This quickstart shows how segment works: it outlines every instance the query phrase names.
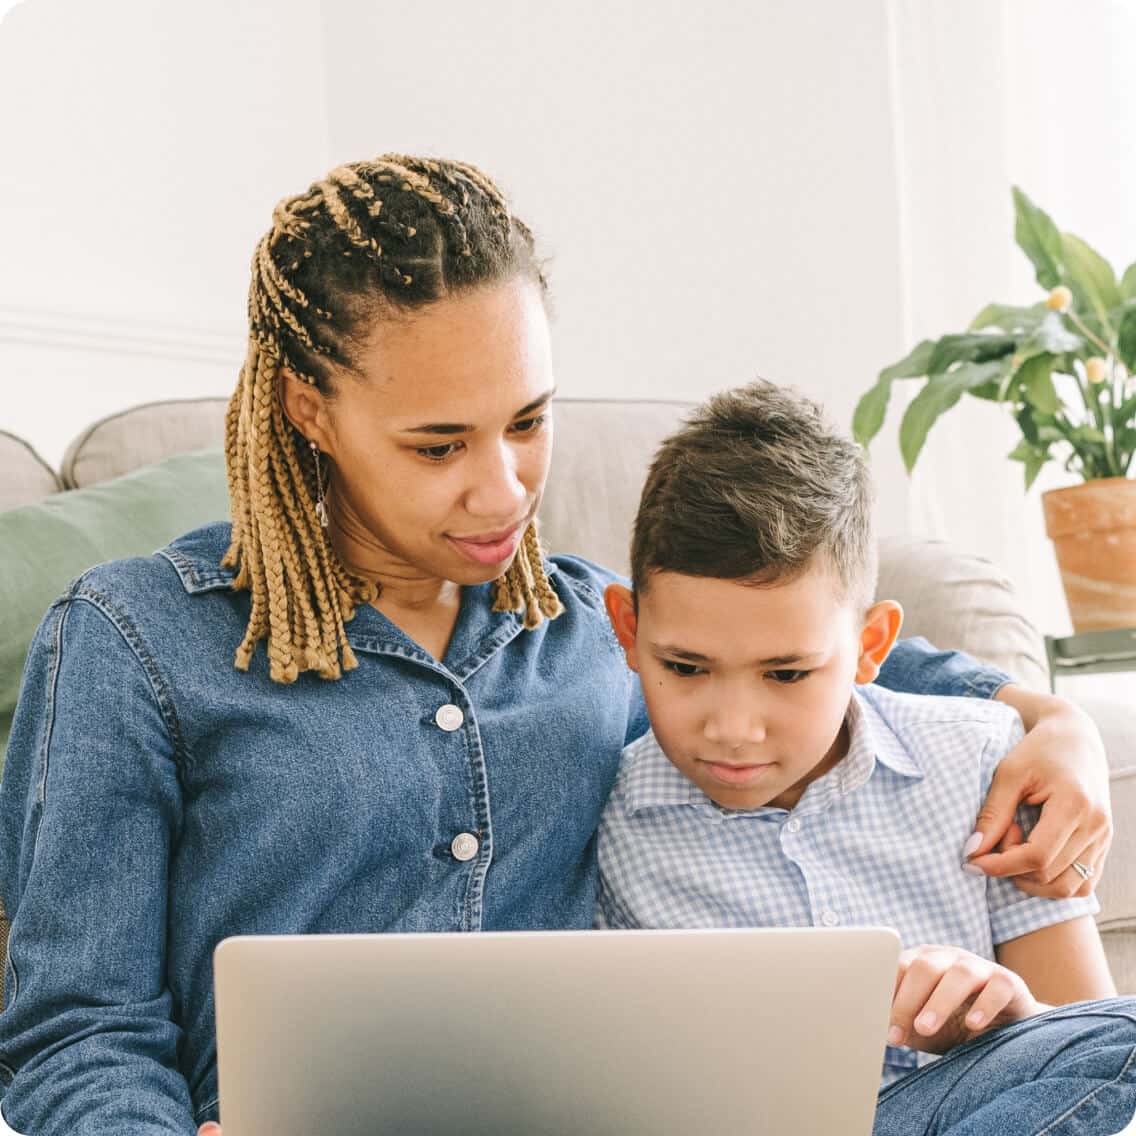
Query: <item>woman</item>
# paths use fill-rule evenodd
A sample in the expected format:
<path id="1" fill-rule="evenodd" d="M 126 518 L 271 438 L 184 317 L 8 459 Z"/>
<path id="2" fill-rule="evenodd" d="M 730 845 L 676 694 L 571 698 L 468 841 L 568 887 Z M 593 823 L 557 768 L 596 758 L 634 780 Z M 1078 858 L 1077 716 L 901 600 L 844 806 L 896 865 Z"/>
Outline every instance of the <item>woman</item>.
<path id="1" fill-rule="evenodd" d="M 0 1017 L 4 1117 L 13 1130 L 31 1133 L 187 1134 L 218 1115 L 210 953 L 220 938 L 237 933 L 586 927 L 593 921 L 595 827 L 623 745 L 646 729 L 641 698 L 607 625 L 601 593 L 612 574 L 571 556 L 542 561 L 533 523 L 550 461 L 553 381 L 543 275 L 530 234 L 486 176 L 462 163 L 389 156 L 337 169 L 306 193 L 282 201 L 252 260 L 249 353 L 228 413 L 226 443 L 233 521 L 188 534 L 152 558 L 105 565 L 86 574 L 50 609 L 31 649 L 0 795 L 0 886 L 12 923 L 7 1007 Z M 1000 870 L 1041 869 L 1030 885 L 1066 894 L 1083 886 L 1072 861 L 1099 868 L 1109 841 L 1106 785 L 1091 727 L 1063 704 L 1005 687 L 999 673 L 909 643 L 897 649 L 884 680 L 913 690 L 998 695 L 1019 706 L 1032 729 L 990 803 L 984 851 L 1003 833 L 1020 796 L 1049 800 L 1036 843 L 985 862 Z"/>

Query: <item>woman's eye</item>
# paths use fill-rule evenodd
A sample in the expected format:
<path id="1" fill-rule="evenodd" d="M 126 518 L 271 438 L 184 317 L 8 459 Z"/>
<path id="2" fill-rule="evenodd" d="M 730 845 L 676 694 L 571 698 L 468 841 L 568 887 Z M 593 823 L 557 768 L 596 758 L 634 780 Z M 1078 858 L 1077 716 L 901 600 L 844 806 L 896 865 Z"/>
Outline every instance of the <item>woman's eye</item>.
<path id="1" fill-rule="evenodd" d="M 458 442 L 453 442 L 428 447 L 416 448 L 414 452 L 432 461 L 439 462 L 444 460 L 460 449 L 464 443 Z"/>
<path id="2" fill-rule="evenodd" d="M 791 684 L 796 683 L 808 677 L 811 672 L 807 670 L 777 670 L 768 672 L 768 677 L 781 684 Z"/>
<path id="3" fill-rule="evenodd" d="M 694 676 L 705 672 L 696 665 L 672 660 L 662 660 L 662 665 L 677 676 L 685 678 Z"/>
<path id="4" fill-rule="evenodd" d="M 516 433 L 526 434 L 535 432 L 545 425 L 549 416 L 547 413 L 541 413 L 530 418 L 524 419 L 513 423 L 512 429 Z"/>

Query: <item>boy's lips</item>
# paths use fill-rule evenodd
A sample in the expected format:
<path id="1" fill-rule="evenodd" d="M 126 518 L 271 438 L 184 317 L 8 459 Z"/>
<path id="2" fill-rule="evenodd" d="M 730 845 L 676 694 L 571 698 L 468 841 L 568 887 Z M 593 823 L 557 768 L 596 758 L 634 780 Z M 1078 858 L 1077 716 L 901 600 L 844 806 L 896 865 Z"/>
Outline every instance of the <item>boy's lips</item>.
<path id="1" fill-rule="evenodd" d="M 743 787 L 755 783 L 772 767 L 772 763 L 748 764 L 732 764 L 703 761 L 703 764 L 714 780 L 731 787 Z"/>

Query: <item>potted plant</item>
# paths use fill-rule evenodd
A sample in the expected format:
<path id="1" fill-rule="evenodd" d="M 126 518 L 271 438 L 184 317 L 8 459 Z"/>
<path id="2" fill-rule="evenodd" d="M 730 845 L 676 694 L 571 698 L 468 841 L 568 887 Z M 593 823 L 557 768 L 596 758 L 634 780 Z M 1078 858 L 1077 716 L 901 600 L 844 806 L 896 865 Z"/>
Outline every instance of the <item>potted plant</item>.
<path id="1" fill-rule="evenodd" d="M 965 394 L 1005 406 L 1015 419 L 1022 438 L 1008 457 L 1023 464 L 1027 491 L 1047 462 L 1058 462 L 1083 483 L 1042 494 L 1047 531 L 1054 543 L 1076 632 L 1136 626 L 1136 321 L 1136 262 L 1118 279 L 1109 263 L 1080 238 L 1058 230 L 1051 218 L 1015 186 L 1016 241 L 1035 266 L 1037 283 L 1048 293 L 1042 301 L 1027 307 L 992 303 L 979 312 L 966 331 L 922 341 L 905 358 L 881 371 L 875 386 L 860 399 L 853 418 L 854 437 L 866 447 L 883 424 L 893 381 L 919 378 L 924 384 L 905 412 L 900 427 L 900 445 L 907 472 L 911 472 L 933 423 Z"/>

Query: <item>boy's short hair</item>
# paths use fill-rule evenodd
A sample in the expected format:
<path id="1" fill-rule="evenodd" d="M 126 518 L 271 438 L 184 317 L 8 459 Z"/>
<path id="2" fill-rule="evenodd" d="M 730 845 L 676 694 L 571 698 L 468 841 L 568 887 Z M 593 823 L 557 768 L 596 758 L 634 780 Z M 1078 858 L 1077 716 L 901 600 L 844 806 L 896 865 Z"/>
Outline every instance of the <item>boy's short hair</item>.
<path id="1" fill-rule="evenodd" d="M 794 390 L 761 380 L 714 396 L 691 413 L 683 426 L 660 446 L 650 467 L 635 523 L 631 556 L 632 583 L 637 594 L 646 590 L 651 573 L 660 571 L 741 581 L 759 586 L 788 582 L 805 572 L 820 556 L 833 571 L 851 601 L 865 610 L 873 600 L 878 564 L 872 525 L 873 485 L 864 450 L 825 421 L 821 407 Z"/>

